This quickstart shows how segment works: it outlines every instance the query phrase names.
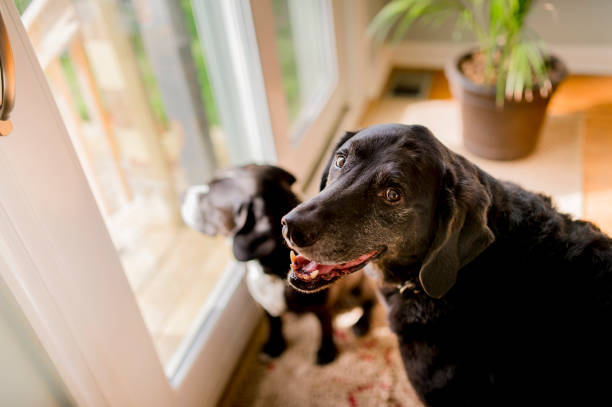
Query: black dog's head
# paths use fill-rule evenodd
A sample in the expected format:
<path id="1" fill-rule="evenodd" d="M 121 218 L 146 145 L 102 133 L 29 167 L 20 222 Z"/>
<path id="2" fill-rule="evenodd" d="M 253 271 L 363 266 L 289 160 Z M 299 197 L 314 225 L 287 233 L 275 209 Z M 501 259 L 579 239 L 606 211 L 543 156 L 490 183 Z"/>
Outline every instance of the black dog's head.
<path id="1" fill-rule="evenodd" d="M 296 197 L 291 190 L 291 186 L 295 181 L 293 175 L 278 167 L 266 165 L 248 165 L 218 172 L 209 184 L 191 187 L 187 190 L 181 206 L 181 214 L 187 225 L 209 236 L 221 235 L 233 238 L 232 244 L 234 256 L 241 261 L 259 259 L 270 254 L 282 243 L 280 218 L 299 203 Z"/>
<path id="2" fill-rule="evenodd" d="M 353 133 L 348 133 L 340 140 L 323 174 L 320 193 L 312 199 L 301 204 L 283 218 L 283 234 L 289 246 L 301 254 L 293 260 L 289 283 L 301 291 L 318 291 L 344 275 L 361 268 L 369 261 L 376 261 L 384 271 L 386 280 L 402 282 L 410 272 L 416 271 L 425 290 L 432 297 L 440 298 L 453 286 L 459 269 L 473 259 L 493 241 L 493 235 L 486 223 L 486 211 L 490 204 L 490 197 L 478 178 L 476 168 L 444 147 L 424 126 L 378 125 Z"/>

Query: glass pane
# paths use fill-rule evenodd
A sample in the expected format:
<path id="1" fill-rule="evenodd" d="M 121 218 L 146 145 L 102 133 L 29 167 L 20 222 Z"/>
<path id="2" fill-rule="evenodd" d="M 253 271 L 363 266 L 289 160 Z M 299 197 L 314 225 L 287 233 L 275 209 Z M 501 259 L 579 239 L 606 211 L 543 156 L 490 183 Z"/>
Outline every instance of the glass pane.
<path id="1" fill-rule="evenodd" d="M 231 258 L 231 250 L 223 238 L 207 238 L 184 226 L 179 213 L 179 196 L 188 185 L 205 183 L 215 169 L 228 165 L 227 143 L 219 121 L 189 0 L 138 1 L 134 0 L 15 0 L 53 92 L 58 106 L 120 258 L 162 362 L 167 366 L 173 358 L 180 359 L 176 349 L 196 330 L 203 304 Z"/>
<path id="2" fill-rule="evenodd" d="M 292 122 L 296 117 L 300 108 L 300 86 L 298 80 L 295 50 L 287 0 L 274 0 L 273 5 L 275 20 L 276 38 L 279 62 L 281 69 L 284 92 L 287 102 L 289 115 Z"/>
<path id="3" fill-rule="evenodd" d="M 318 115 L 336 84 L 337 72 L 332 10 L 330 0 L 273 0 L 273 9 L 275 21 L 276 43 L 278 54 L 278 62 L 281 68 L 282 80 L 293 136 L 298 137 Z"/>

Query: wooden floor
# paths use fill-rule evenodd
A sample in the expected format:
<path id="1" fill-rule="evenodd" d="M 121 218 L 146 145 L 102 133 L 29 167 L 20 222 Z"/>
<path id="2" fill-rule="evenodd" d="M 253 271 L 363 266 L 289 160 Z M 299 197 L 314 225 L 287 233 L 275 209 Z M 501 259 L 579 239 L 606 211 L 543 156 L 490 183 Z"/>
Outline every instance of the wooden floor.
<path id="1" fill-rule="evenodd" d="M 549 113 L 554 115 L 569 114 L 581 115 L 584 122 L 582 154 L 582 165 L 584 212 L 583 217 L 595 223 L 608 234 L 612 236 L 612 77 L 576 76 L 568 77 L 561 85 L 554 96 L 549 106 Z M 452 99 L 445 76 L 441 71 L 435 71 L 433 75 L 429 95 L 430 99 Z M 365 117 L 382 102 L 382 98 L 372 104 Z"/>
<path id="2" fill-rule="evenodd" d="M 148 234 L 148 239 L 143 239 L 147 251 L 156 251 L 162 254 L 151 263 L 137 268 L 136 260 L 129 263 L 124 262 L 124 268 L 147 327 L 151 334 L 155 346 L 163 365 L 167 365 L 185 338 L 197 328 L 198 317 L 211 291 L 232 258 L 231 249 L 224 238 L 207 238 L 200 233 L 186 227 L 164 228 L 160 227 Z"/>
<path id="3" fill-rule="evenodd" d="M 612 236 L 612 77 L 596 77 L 572 76 L 562 84 L 557 94 L 552 100 L 550 108 L 552 112 L 559 113 L 571 112 L 584 115 L 583 177 L 585 218 L 592 221 L 608 234 Z"/>

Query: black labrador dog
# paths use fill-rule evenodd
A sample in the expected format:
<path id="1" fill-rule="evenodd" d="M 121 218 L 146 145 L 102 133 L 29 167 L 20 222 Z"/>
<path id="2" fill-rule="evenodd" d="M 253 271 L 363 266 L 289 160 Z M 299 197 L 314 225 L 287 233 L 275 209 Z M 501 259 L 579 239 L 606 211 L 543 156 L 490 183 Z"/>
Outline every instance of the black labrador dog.
<path id="1" fill-rule="evenodd" d="M 295 260 L 288 280 L 296 289 L 313 293 L 369 263 L 383 276 L 381 292 L 388 303 L 390 326 L 397 335 L 407 375 L 425 405 L 461 406 L 538 405 L 612 405 L 612 391 L 608 391 L 612 368 L 612 240 L 592 224 L 558 212 L 548 197 L 527 191 L 514 184 L 495 179 L 469 161 L 446 148 L 424 126 L 380 125 L 345 135 L 338 144 L 323 175 L 320 194 L 298 206 L 283 218 L 283 233 L 290 247 L 301 254 Z"/>
<path id="2" fill-rule="evenodd" d="M 264 354 L 273 357 L 279 356 L 287 346 L 282 331 L 281 315 L 284 309 L 297 313 L 313 312 L 320 322 L 322 334 L 316 360 L 318 364 L 326 364 L 334 360 L 337 350 L 333 340 L 332 321 L 335 314 L 356 306 L 362 307 L 363 313 L 352 329 L 358 335 L 365 335 L 369 330 L 371 310 L 376 300 L 375 290 L 371 287 L 365 275 L 359 274 L 342 285 L 309 296 L 291 288 L 286 282 L 291 262 L 289 248 L 285 245 L 281 231 L 281 218 L 300 203 L 290 186 L 295 182 L 294 176 L 279 167 L 266 165 L 249 165 L 217 172 L 210 184 L 190 187 L 183 198 L 181 213 L 187 225 L 207 235 L 221 235 L 231 237 L 233 253 L 238 261 L 258 260 L 265 275 L 258 275 L 255 270 L 250 270 L 246 280 L 252 296 L 265 308 L 269 323 L 269 337 L 262 350 Z"/>

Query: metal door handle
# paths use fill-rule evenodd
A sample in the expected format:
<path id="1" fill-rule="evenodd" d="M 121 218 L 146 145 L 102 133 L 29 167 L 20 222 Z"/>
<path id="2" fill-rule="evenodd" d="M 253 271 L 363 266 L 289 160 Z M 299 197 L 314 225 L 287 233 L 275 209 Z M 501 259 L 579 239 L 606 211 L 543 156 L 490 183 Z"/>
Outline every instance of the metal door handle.
<path id="1" fill-rule="evenodd" d="M 15 82 L 14 61 L 7 30 L 2 16 L 0 14 L 0 136 L 5 136 L 9 134 L 12 129 L 12 124 L 9 119 L 9 115 L 14 105 L 15 99 Z"/>

